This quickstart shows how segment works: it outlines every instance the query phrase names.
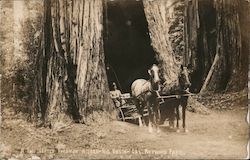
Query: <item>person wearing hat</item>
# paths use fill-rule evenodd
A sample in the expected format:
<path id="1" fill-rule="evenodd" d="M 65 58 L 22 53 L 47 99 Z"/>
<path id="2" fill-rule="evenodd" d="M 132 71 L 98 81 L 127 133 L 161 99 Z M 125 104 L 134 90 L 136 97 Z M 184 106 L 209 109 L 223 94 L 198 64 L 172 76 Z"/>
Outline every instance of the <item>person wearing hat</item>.
<path id="1" fill-rule="evenodd" d="M 111 97 L 112 98 L 114 102 L 116 107 L 120 107 L 123 103 L 122 96 L 121 98 L 122 94 L 121 92 L 117 87 L 117 86 L 115 82 L 112 83 L 113 87 L 113 89 L 114 90 L 110 91 Z"/>

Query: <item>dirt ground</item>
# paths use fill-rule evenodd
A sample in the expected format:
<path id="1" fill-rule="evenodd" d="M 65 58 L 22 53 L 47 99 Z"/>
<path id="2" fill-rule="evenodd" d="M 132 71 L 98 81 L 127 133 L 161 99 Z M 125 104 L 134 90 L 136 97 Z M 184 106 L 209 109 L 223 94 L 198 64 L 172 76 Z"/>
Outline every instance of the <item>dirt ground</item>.
<path id="1" fill-rule="evenodd" d="M 4 118 L 1 128 L 1 134 L 0 159 L 4 159 L 11 158 L 12 160 L 19 159 L 97 159 L 103 158 L 108 159 L 143 159 L 190 158 L 214 158 L 216 159 L 221 158 L 225 159 L 246 158 L 247 154 L 247 145 L 249 133 L 249 127 L 246 121 L 247 109 L 245 101 L 245 105 L 237 103 L 237 105 L 230 109 L 218 110 L 220 109 L 209 109 L 210 114 L 206 115 L 197 113 L 187 112 L 187 124 L 189 132 L 187 133 L 182 132 L 178 133 L 170 129 L 166 123 L 161 127 L 161 133 L 148 133 L 147 128 L 141 128 L 134 124 L 118 121 L 112 121 L 108 123 L 98 123 L 89 125 L 77 124 L 73 123 L 68 125 L 62 125 L 56 129 L 40 128 L 36 128 L 31 124 L 20 118 L 16 118 L 10 114 Z"/>

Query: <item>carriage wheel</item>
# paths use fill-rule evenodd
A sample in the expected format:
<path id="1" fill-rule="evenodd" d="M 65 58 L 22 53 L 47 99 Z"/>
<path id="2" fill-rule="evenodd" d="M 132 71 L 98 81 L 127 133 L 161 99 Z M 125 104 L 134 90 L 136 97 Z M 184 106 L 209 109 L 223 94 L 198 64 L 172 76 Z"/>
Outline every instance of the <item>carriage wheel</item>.
<path id="1" fill-rule="evenodd" d="M 125 121 L 125 117 L 123 112 L 121 108 L 118 108 L 118 112 L 117 110 L 118 114 L 118 119 L 124 121 Z"/>

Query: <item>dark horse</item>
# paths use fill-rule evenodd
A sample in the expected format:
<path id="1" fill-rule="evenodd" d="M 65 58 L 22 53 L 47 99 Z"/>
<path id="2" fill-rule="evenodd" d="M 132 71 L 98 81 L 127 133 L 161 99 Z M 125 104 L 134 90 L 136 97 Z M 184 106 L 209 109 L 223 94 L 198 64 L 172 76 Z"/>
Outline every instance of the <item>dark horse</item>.
<path id="1" fill-rule="evenodd" d="M 148 71 L 150 78 L 149 80 L 142 79 L 138 79 L 134 81 L 131 87 L 132 95 L 134 97 L 135 103 L 142 117 L 142 120 L 139 119 L 139 125 L 142 126 L 145 121 L 143 116 L 144 108 L 145 107 L 147 106 L 148 111 L 149 115 L 149 119 L 148 128 L 150 133 L 154 131 L 153 130 L 152 125 L 156 127 L 158 133 L 159 131 L 160 113 L 159 106 L 159 102 L 158 97 L 159 93 L 158 92 L 160 88 L 159 70 L 158 66 L 154 64 Z"/>
<path id="2" fill-rule="evenodd" d="M 177 132 L 179 132 L 179 125 L 180 115 L 179 108 L 181 105 L 182 109 L 182 126 L 185 132 L 189 132 L 186 128 L 186 109 L 188 98 L 188 96 L 181 96 L 181 95 L 189 93 L 188 89 L 191 85 L 191 83 L 189 79 L 189 69 L 186 67 L 181 66 L 180 71 L 177 82 L 172 84 L 163 84 L 162 90 L 161 93 L 163 95 L 178 95 L 178 96 L 170 98 L 165 99 L 164 105 L 163 103 L 160 108 L 161 112 L 161 123 L 165 123 L 164 122 L 168 116 L 169 120 L 169 123 L 170 127 L 174 127 L 174 121 L 176 117 L 177 123 Z"/>

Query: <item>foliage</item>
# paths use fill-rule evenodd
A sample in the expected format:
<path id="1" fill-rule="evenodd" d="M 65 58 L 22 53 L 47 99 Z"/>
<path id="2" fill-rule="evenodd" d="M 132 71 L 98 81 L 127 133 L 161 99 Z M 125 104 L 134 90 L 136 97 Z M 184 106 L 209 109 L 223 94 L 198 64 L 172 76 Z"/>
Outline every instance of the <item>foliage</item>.
<path id="1" fill-rule="evenodd" d="M 22 103 L 21 107 L 22 106 L 21 110 L 30 111 L 31 111 L 31 108 L 34 97 L 34 89 L 35 67 L 35 62 L 36 56 L 40 46 L 40 39 L 39 41 L 41 30 L 41 19 L 42 19 L 41 15 L 35 19 L 28 18 L 24 23 L 22 28 L 23 50 L 24 54 L 28 57 L 26 60 L 21 63 L 17 63 L 15 67 L 15 71 L 16 71 L 14 80 L 16 85 L 16 96 L 18 100 Z"/>

